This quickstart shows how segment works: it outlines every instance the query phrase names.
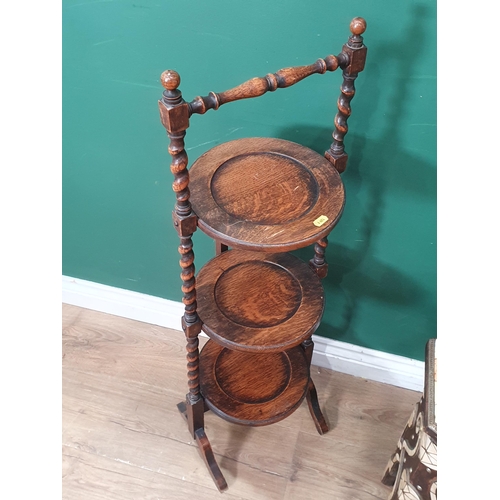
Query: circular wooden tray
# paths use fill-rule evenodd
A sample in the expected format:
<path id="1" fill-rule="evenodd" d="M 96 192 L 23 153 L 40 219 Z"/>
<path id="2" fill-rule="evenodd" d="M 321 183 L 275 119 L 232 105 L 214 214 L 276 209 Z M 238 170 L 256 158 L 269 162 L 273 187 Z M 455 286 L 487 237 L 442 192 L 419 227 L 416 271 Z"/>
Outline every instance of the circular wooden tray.
<path id="1" fill-rule="evenodd" d="M 252 138 L 232 141 L 215 147 L 196 160 L 190 169 L 190 200 L 194 211 L 199 218 L 198 225 L 205 233 L 231 247 L 245 249 L 275 251 L 292 250 L 306 246 L 326 236 L 338 222 L 343 211 L 345 199 L 344 188 L 339 174 L 330 162 L 318 153 L 298 144 L 280 139 Z"/>
<path id="2" fill-rule="evenodd" d="M 203 325 L 203 331 L 222 346 L 242 351 L 277 352 L 296 346 L 311 335 L 319 325 L 324 310 L 324 294 L 321 281 L 308 265 L 298 258 L 288 253 L 270 254 L 239 250 L 229 250 L 209 261 L 200 271 L 197 278 L 197 293 L 198 313 Z"/>
<path id="3" fill-rule="evenodd" d="M 309 381 L 309 368 L 302 347 L 298 346 L 285 352 L 267 354 L 252 354 L 229 350 L 209 340 L 200 352 L 200 388 L 208 407 L 219 416 L 230 422 L 255 426 L 271 424 L 285 418 L 298 408 L 306 394 Z"/>

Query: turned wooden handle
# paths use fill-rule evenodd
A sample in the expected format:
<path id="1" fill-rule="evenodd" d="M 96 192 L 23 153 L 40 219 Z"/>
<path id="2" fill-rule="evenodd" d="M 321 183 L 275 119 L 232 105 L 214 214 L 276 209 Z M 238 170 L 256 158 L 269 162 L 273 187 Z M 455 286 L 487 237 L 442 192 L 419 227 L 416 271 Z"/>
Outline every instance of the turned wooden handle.
<path id="1" fill-rule="evenodd" d="M 203 114 L 210 109 L 218 109 L 221 105 L 229 102 L 261 96 L 269 91 L 274 91 L 278 88 L 285 88 L 293 85 L 311 75 L 317 73 L 323 74 L 327 71 L 334 71 L 340 66 L 348 76 L 354 75 L 363 70 L 366 53 L 362 35 L 366 29 L 366 22 L 363 18 L 357 17 L 352 20 L 350 26 L 351 35 L 339 56 L 330 55 L 311 64 L 306 66 L 288 67 L 262 77 L 253 78 L 229 90 L 219 93 L 210 92 L 208 96 L 199 96 L 192 100 L 187 106 L 188 115 L 186 120 L 194 113 Z M 161 83 L 165 87 L 164 100 L 169 109 L 168 102 L 177 102 L 181 94 L 178 88 L 180 81 L 179 75 L 174 70 L 168 70 L 161 74 Z"/>
<path id="2" fill-rule="evenodd" d="M 329 66 L 325 59 L 319 59 L 313 64 L 306 66 L 292 67 L 281 69 L 273 74 L 269 74 L 264 77 L 259 77 L 253 78 L 230 90 L 217 94 L 220 104 L 224 104 L 230 102 L 242 99 L 257 97 L 269 91 L 273 91 L 279 88 L 285 88 L 291 86 L 305 78 L 316 73 L 324 74 L 328 69 L 332 71 L 338 68 L 338 62 L 336 56 L 328 56 Z"/>
<path id="3" fill-rule="evenodd" d="M 196 113 L 203 114 L 209 109 L 217 109 L 220 105 L 238 100 L 256 97 L 260 96 L 269 91 L 273 91 L 279 88 L 285 88 L 291 86 L 305 78 L 313 74 L 318 73 L 322 74 L 328 71 L 334 71 L 339 67 L 339 62 L 336 56 L 330 55 L 323 59 L 319 59 L 312 65 L 285 68 L 262 77 L 253 78 L 229 90 L 219 93 L 210 92 L 209 96 L 203 97 L 196 97 L 189 105 L 191 113 Z"/>

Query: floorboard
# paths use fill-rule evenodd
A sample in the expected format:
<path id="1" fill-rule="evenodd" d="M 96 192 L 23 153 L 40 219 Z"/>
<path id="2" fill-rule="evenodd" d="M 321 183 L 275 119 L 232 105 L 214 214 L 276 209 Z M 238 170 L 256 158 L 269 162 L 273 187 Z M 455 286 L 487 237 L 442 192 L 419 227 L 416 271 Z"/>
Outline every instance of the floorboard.
<path id="1" fill-rule="evenodd" d="M 184 399 L 187 386 L 184 336 L 181 332 L 64 304 L 62 311 L 63 372 L 62 417 L 63 500 L 204 499 L 221 498 L 176 407 L 177 403 Z M 319 368 L 313 367 L 312 372 L 322 407 L 331 430 L 322 437 L 317 433 L 305 402 L 287 419 L 269 426 L 252 428 L 225 422 L 210 412 L 206 413 L 206 432 L 230 488 L 222 495 L 229 500 L 302 500 L 309 497 L 318 500 L 363 500 L 386 499 L 390 489 L 379 482 L 386 464 L 420 394 L 415 392 Z"/>

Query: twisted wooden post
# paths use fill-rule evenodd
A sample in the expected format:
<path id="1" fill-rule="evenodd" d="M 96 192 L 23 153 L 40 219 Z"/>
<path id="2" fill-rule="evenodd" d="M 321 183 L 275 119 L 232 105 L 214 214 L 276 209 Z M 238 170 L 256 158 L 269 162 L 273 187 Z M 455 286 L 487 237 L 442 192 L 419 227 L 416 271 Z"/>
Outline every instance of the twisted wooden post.
<path id="1" fill-rule="evenodd" d="M 328 241 L 326 236 L 315 243 L 314 248 L 315 253 L 313 258 L 309 262 L 310 267 L 315 271 L 318 277 L 322 279 L 326 277 L 328 270 L 328 264 L 325 257 L 326 249 Z"/>
<path id="2" fill-rule="evenodd" d="M 181 324 L 186 337 L 188 383 L 189 391 L 184 402 L 177 404 L 178 408 L 187 421 L 190 434 L 194 439 L 214 481 L 220 491 L 227 489 L 227 484 L 217 463 L 204 429 L 204 421 L 205 401 L 200 391 L 199 374 L 199 336 L 202 324 L 197 312 L 195 268 L 192 236 L 197 228 L 197 217 L 192 210 L 190 202 L 188 160 L 184 145 L 185 132 L 189 125 L 189 109 L 178 88 L 181 79 L 176 71 L 168 70 L 161 74 L 161 82 L 165 90 L 159 103 L 160 117 L 170 139 L 169 152 L 172 157 L 171 170 L 174 175 L 173 190 L 176 194 L 176 202 L 173 214 L 173 222 L 180 238 L 179 246 L 183 299 L 185 309 Z"/>
<path id="3" fill-rule="evenodd" d="M 351 113 L 350 103 L 355 93 L 354 83 L 358 75 L 364 68 L 367 50 L 363 43 L 362 33 L 366 30 L 366 21 L 362 18 L 358 17 L 353 19 L 350 24 L 351 35 L 347 43 L 343 46 L 343 50 L 337 57 L 340 66 L 343 70 L 343 82 L 341 86 L 341 93 L 337 103 L 338 107 L 338 112 L 335 117 L 334 124 L 333 141 L 329 150 L 325 151 L 325 156 L 335 167 L 341 173 L 346 170 L 348 156 L 345 152 L 344 147 L 344 138 L 348 130 L 347 120 Z"/>
<path id="4" fill-rule="evenodd" d="M 193 404 L 201 399 L 199 383 L 199 344 L 198 335 L 201 331 L 201 322 L 197 313 L 195 269 L 192 236 L 197 227 L 197 218 L 193 211 L 189 200 L 190 196 L 189 187 L 188 158 L 184 146 L 184 137 L 189 124 L 189 115 L 188 106 L 178 88 L 180 77 L 175 71 L 169 70 L 163 72 L 160 79 L 165 90 L 162 98 L 159 102 L 160 115 L 162 123 L 165 127 L 170 141 L 169 152 L 172 157 L 170 168 L 174 176 L 174 181 L 172 187 L 176 195 L 176 202 L 173 214 L 173 222 L 180 238 L 180 244 L 178 250 L 181 256 L 180 262 L 183 298 L 185 309 L 182 321 L 182 327 L 186 336 L 187 363 L 189 392 L 187 396 L 188 402 Z"/>

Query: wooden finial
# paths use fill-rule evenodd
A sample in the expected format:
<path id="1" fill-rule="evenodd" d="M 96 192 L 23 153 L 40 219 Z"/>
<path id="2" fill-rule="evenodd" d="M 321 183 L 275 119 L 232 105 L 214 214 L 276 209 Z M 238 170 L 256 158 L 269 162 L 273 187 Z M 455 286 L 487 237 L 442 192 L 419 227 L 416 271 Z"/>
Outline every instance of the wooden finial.
<path id="1" fill-rule="evenodd" d="M 350 26 L 350 30 L 353 35 L 358 35 L 358 36 L 364 33 L 366 29 L 366 22 L 363 18 L 359 17 L 356 17 L 351 21 Z"/>
<path id="2" fill-rule="evenodd" d="M 176 71 L 172 70 L 166 70 L 161 74 L 160 79 L 162 86 L 167 90 L 172 91 L 177 89 L 180 83 L 180 76 Z"/>

